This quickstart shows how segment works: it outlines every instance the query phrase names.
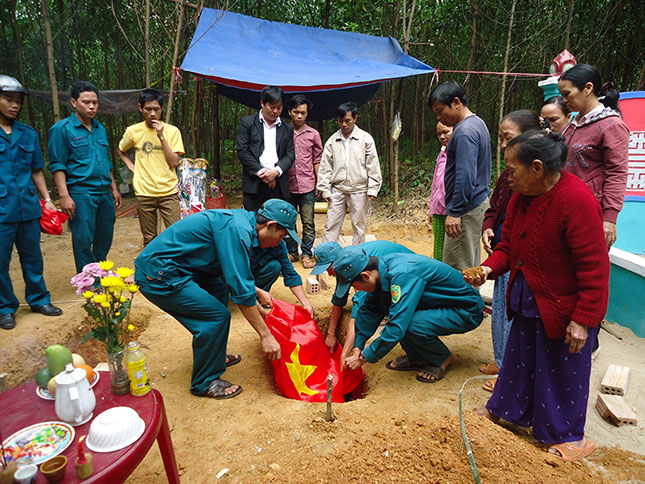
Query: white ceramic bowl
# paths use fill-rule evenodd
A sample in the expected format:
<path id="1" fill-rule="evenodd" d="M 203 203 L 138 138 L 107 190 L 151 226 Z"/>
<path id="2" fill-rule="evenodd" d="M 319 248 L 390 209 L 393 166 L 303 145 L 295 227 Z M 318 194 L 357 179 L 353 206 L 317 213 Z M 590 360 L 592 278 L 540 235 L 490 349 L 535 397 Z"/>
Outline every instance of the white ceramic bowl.
<path id="1" fill-rule="evenodd" d="M 120 406 L 112 408 L 105 411 L 100 414 L 92 421 L 86 442 L 88 448 L 92 451 L 102 453 L 115 451 L 123 448 L 135 442 L 143 433 L 145 429 L 145 424 L 136 411 L 129 407 Z"/>

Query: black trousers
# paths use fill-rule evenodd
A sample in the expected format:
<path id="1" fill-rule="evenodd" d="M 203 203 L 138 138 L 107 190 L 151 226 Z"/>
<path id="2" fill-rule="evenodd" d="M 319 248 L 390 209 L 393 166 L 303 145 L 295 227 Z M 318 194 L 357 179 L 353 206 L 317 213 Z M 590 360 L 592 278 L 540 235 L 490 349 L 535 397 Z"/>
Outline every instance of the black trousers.
<path id="1" fill-rule="evenodd" d="M 278 185 L 271 190 L 266 183 L 261 183 L 258 193 L 253 193 L 243 192 L 243 206 L 245 210 L 258 212 L 257 211 L 266 200 L 274 198 L 288 200 L 289 197 L 285 197 L 282 193 Z"/>

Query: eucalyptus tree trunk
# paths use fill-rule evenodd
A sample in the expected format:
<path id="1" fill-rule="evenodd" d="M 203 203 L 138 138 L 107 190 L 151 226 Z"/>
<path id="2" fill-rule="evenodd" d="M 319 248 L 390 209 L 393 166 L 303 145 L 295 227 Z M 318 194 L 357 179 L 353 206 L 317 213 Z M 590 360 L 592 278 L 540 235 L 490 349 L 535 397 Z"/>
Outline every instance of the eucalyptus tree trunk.
<path id="1" fill-rule="evenodd" d="M 168 101 L 165 118 L 165 122 L 169 124 L 172 111 L 174 94 L 176 82 L 175 68 L 177 64 L 179 52 L 179 47 L 181 39 L 185 9 L 183 0 L 180 8 L 175 39 L 172 66 L 173 73 L 171 75 Z M 219 136 L 217 132 L 214 135 Z M 215 95 L 217 98 L 217 90 Z"/>
<path id="2" fill-rule="evenodd" d="M 573 16 L 574 0 L 569 0 L 569 6 L 568 11 L 567 24 L 565 32 L 565 37 L 564 48 L 568 50 L 569 49 L 570 41 L 571 28 Z"/>
<path id="3" fill-rule="evenodd" d="M 217 86 L 217 84 L 213 83 L 213 117 L 212 115 L 214 133 L 213 140 L 213 174 L 216 179 L 221 179 L 221 175 L 220 168 L 221 164 L 220 151 L 220 133 L 219 110 L 219 96 Z"/>
<path id="4" fill-rule="evenodd" d="M 511 43 L 512 31 L 517 0 L 513 0 L 509 19 L 507 35 L 507 39 L 504 59 L 503 72 L 508 72 L 508 62 Z M 498 119 L 498 125 L 500 124 L 504 114 L 505 104 L 505 93 L 507 76 L 505 73 L 502 78 L 502 83 L 500 99 L 500 105 Z M 501 170 L 501 153 L 500 144 L 497 142 L 496 155 L 496 163 L 497 165 L 496 170 L 497 178 L 499 178 Z"/>
<path id="5" fill-rule="evenodd" d="M 145 4 L 144 35 L 144 60 L 145 78 L 146 88 L 151 88 L 151 75 L 150 52 L 150 0 L 146 0 Z"/>
<path id="6" fill-rule="evenodd" d="M 18 28 L 15 13 L 16 15 L 16 0 L 11 0 L 9 7 L 9 14 L 12 31 L 18 64 L 20 82 L 26 89 L 28 84 L 27 85 L 23 60 L 22 43 Z M 28 100 L 28 95 L 23 102 L 27 105 L 28 123 L 30 125 L 34 123 L 34 117 L 33 106 Z M 41 144 L 44 139 L 40 136 Z"/>
<path id="7" fill-rule="evenodd" d="M 468 71 L 472 70 L 473 66 L 474 52 L 475 52 L 477 33 L 477 13 L 478 8 L 476 0 L 471 0 L 472 10 L 471 35 L 469 50 L 469 54 L 468 59 L 466 65 L 466 70 Z M 468 82 L 470 78 L 470 74 L 467 74 L 464 84 L 469 98 L 470 96 L 472 89 L 469 89 Z"/>
<path id="8" fill-rule="evenodd" d="M 54 65 L 54 56 L 49 9 L 47 0 L 41 0 L 41 6 L 43 17 L 43 21 L 46 39 L 46 45 L 48 64 L 48 72 L 51 86 L 54 123 L 58 122 L 60 119 L 60 107 L 58 98 L 58 94 L 56 76 Z"/>
<path id="9" fill-rule="evenodd" d="M 409 51 L 410 33 L 416 5 L 416 0 L 412 0 L 411 10 L 406 22 L 407 10 L 407 5 L 406 0 L 403 0 L 403 14 L 402 18 L 403 36 L 404 43 L 403 50 L 406 55 Z M 395 202 L 399 202 L 399 161 L 398 157 L 399 151 L 399 137 L 392 142 L 392 148 L 393 160 L 391 178 L 394 191 L 394 198 Z M 399 90 L 396 105 L 396 111 L 392 109 L 390 118 L 393 126 L 394 117 L 400 112 L 402 108 L 405 78 L 399 79 Z M 392 94 L 394 94 L 394 88 L 392 88 Z"/>

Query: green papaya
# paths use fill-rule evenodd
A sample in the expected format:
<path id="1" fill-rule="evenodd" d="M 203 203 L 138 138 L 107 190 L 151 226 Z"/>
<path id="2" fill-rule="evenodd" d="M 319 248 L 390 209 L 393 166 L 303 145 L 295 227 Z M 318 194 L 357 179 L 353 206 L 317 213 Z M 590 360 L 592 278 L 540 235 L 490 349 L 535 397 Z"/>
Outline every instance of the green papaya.
<path id="1" fill-rule="evenodd" d="M 44 367 L 38 371 L 35 378 L 37 383 L 40 388 L 46 389 L 49 381 L 52 377 L 52 375 L 49 369 L 49 367 Z"/>
<path id="2" fill-rule="evenodd" d="M 52 376 L 55 376 L 65 370 L 66 363 L 73 363 L 73 357 L 71 351 L 61 345 L 51 345 L 46 349 L 47 363 Z"/>

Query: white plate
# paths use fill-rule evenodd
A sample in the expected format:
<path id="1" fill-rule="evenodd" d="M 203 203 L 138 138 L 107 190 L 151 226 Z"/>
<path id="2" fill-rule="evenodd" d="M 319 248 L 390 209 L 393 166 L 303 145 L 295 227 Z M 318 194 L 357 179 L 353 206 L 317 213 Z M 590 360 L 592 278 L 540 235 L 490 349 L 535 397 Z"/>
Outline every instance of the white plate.
<path id="1" fill-rule="evenodd" d="M 31 464 L 39 464 L 61 453 L 73 442 L 75 434 L 74 428 L 67 423 L 56 421 L 38 423 L 22 429 L 9 436 L 3 443 L 5 454 L 9 461 L 17 461 L 20 466 Z"/>

